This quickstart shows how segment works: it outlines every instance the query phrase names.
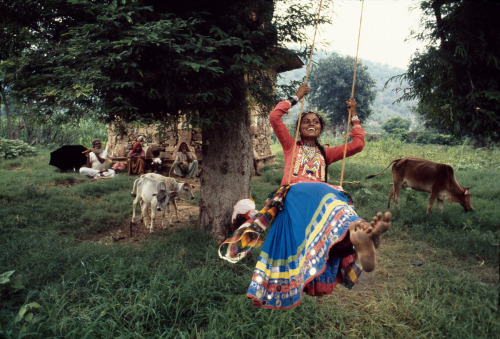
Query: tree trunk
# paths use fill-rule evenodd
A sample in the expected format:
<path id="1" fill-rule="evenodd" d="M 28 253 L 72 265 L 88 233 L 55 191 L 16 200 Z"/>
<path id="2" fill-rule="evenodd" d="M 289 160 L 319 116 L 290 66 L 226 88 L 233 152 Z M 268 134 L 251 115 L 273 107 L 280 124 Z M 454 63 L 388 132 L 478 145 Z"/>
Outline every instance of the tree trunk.
<path id="1" fill-rule="evenodd" d="M 203 130 L 203 169 L 201 177 L 200 225 L 206 227 L 218 240 L 222 240 L 230 234 L 230 226 L 233 207 L 238 200 L 250 197 L 250 182 L 253 165 L 253 148 L 250 130 L 250 122 L 249 111 L 244 97 L 240 106 L 236 108 L 238 115 L 231 118 L 232 122 L 229 126 L 221 125 Z"/>
<path id="2" fill-rule="evenodd" d="M 441 6 L 443 6 L 443 0 L 434 0 L 431 5 L 433 9 L 436 20 L 436 30 L 438 34 L 440 41 L 441 46 L 442 48 L 446 48 L 447 47 L 447 43 L 446 38 L 444 31 L 444 27 L 442 18 L 441 13 Z"/>
<path id="3" fill-rule="evenodd" d="M 14 128 L 10 134 L 10 139 L 17 140 L 22 129 L 24 129 L 25 125 L 24 118 L 22 118 L 19 124 Z"/>
<path id="4" fill-rule="evenodd" d="M 2 96 L 2 100 L 5 106 L 5 110 L 7 123 L 8 133 L 8 138 L 11 139 L 12 139 L 12 135 L 11 122 L 10 112 L 9 108 L 5 91 L 2 85 L 0 83 L 0 91 Z"/>

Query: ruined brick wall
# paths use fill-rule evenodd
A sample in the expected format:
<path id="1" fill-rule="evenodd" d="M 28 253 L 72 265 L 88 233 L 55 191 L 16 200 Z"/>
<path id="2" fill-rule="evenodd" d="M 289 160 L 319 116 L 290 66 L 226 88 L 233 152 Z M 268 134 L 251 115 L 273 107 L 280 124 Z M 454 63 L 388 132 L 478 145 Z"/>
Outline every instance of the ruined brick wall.
<path id="1" fill-rule="evenodd" d="M 117 159 L 126 157 L 132 146 L 137 141 L 141 142 L 147 158 L 153 158 L 152 153 L 154 149 L 160 151 L 160 157 L 165 160 L 174 160 L 180 143 L 185 142 L 189 145 L 190 149 L 195 152 L 198 159 L 202 161 L 202 137 L 199 129 L 189 129 L 178 126 L 175 128 L 163 128 L 158 124 L 153 124 L 140 126 L 128 125 L 123 125 L 117 128 L 115 125 L 110 124 L 108 127 L 108 139 L 106 149 L 109 155 L 113 159 Z"/>
<path id="2" fill-rule="evenodd" d="M 271 150 L 271 135 L 273 132 L 271 126 L 269 122 L 268 117 L 263 117 L 256 114 L 252 116 L 252 125 L 250 126 L 250 130 L 252 135 L 254 152 L 254 157 L 257 162 L 258 168 L 275 161 L 275 154 Z"/>
<path id="3" fill-rule="evenodd" d="M 189 129 L 180 124 L 176 127 L 165 129 L 158 124 L 144 125 L 142 126 L 124 125 L 117 127 L 111 124 L 108 127 L 108 138 L 106 149 L 111 159 L 118 160 L 123 160 L 131 149 L 133 144 L 138 141 L 142 144 L 143 148 L 146 153 L 146 158 L 152 158 L 152 151 L 156 150 L 160 151 L 160 158 L 171 162 L 172 164 L 175 159 L 180 143 L 185 142 L 189 145 L 190 150 L 195 152 L 198 160 L 202 163 L 202 134 L 200 129 L 195 128 Z M 274 162 L 275 156 L 271 150 L 271 138 L 272 130 L 268 118 L 259 116 L 254 112 L 252 115 L 252 124 L 250 127 L 253 142 L 254 154 L 258 167 Z"/>

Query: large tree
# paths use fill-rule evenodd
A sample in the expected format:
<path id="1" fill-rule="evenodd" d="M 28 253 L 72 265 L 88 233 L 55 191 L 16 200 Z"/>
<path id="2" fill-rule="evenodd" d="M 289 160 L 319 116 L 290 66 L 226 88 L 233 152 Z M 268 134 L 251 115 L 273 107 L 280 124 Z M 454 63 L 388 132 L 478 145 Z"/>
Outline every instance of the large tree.
<path id="1" fill-rule="evenodd" d="M 204 136 L 200 220 L 214 234 L 222 238 L 230 221 L 232 207 L 237 200 L 250 196 L 250 181 L 252 165 L 252 145 L 249 130 L 249 116 L 247 100 L 250 96 L 262 105 L 274 104 L 272 70 L 275 66 L 270 60 L 280 60 L 275 53 L 282 42 L 305 42 L 306 37 L 300 29 L 315 24 L 317 5 L 315 1 L 304 4 L 287 1 L 278 1 L 287 5 L 281 17 L 274 14 L 275 0 L 221 0 L 208 2 L 200 0 L 170 1 L 140 0 L 113 0 L 103 1 L 81 0 L 34 0 L 29 2 L 12 0 L 0 0 L 0 28 L 16 36 L 24 32 L 30 33 L 23 41 L 24 48 L 16 50 L 3 65 L 4 74 L 18 100 L 30 105 L 37 116 L 45 118 L 86 116 L 89 108 L 99 113 L 96 117 L 108 122 L 129 121 L 176 123 L 182 115 L 193 125 L 202 128 Z M 325 1 L 322 6 L 328 6 L 331 1 Z"/>
<path id="2" fill-rule="evenodd" d="M 500 2 L 495 0 L 422 0 L 420 6 L 424 14 L 422 21 L 423 31 L 413 33 L 413 38 L 430 42 L 425 50 L 417 52 L 412 58 L 407 72 L 396 78 L 406 80 L 409 84 L 408 88 L 402 88 L 402 100 L 418 99 L 417 112 L 425 121 L 427 125 L 443 132 L 451 133 L 459 137 L 467 135 L 481 139 L 485 137 L 500 141 L 500 81 L 500 27 L 497 22 L 500 15 Z"/>
<path id="3" fill-rule="evenodd" d="M 348 115 L 346 105 L 346 101 L 351 97 L 355 60 L 352 56 L 340 56 L 339 54 L 333 53 L 332 55 L 319 61 L 311 72 L 310 81 L 311 94 L 310 95 L 310 104 L 325 113 L 330 122 L 335 125 L 345 125 Z M 358 104 L 357 113 L 361 120 L 365 120 L 373 113 L 372 105 L 376 96 L 375 85 L 375 81 L 368 72 L 367 67 L 358 62 L 356 74 L 356 79 L 354 96 Z"/>

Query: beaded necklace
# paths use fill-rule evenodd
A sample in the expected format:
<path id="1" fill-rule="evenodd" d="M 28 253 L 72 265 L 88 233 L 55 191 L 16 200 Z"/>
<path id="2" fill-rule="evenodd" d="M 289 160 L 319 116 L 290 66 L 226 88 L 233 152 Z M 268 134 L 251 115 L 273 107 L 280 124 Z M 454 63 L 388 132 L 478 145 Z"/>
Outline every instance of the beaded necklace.
<path id="1" fill-rule="evenodd" d="M 302 166 L 302 175 L 307 175 L 308 178 L 312 180 L 318 180 L 325 181 L 325 165 L 323 160 L 322 162 L 322 155 L 316 145 L 304 144 L 300 146 L 297 156 L 297 160 L 295 163 L 293 176 L 297 176 Z"/>
<path id="2" fill-rule="evenodd" d="M 316 145 L 304 144 L 302 147 L 304 162 L 308 162 L 313 160 L 317 152 Z"/>

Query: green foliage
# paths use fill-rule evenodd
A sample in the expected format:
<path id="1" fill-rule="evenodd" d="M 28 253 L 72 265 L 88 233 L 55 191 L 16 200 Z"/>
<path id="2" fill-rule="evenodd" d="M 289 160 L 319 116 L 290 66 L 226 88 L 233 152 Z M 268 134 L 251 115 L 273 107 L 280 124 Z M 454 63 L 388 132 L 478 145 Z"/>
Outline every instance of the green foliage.
<path id="1" fill-rule="evenodd" d="M 479 139 L 489 138 L 496 141 L 500 140 L 500 119 L 497 113 L 500 109 L 500 65 L 498 61 L 500 53 L 500 27 L 495 23 L 500 14 L 500 2 L 485 0 L 424 0 L 419 4 L 424 13 L 423 31 L 414 33 L 413 38 L 431 42 L 425 50 L 414 55 L 411 61 L 407 72 L 394 78 L 409 82 L 409 88 L 400 88 L 402 95 L 401 100 L 419 100 L 416 110 L 418 114 L 428 125 L 442 132 L 458 136 L 473 136 Z"/>
<path id="2" fill-rule="evenodd" d="M 13 270 L 11 271 L 5 272 L 1 274 L 0 275 L 0 296 L 5 296 L 3 295 L 11 294 L 20 290 L 24 289 L 24 286 L 23 286 L 19 277 L 14 276 L 15 271 Z"/>
<path id="3" fill-rule="evenodd" d="M 63 123 L 48 121 L 44 123 L 30 123 L 21 130 L 19 134 L 19 139 L 30 145 L 53 147 L 57 147 L 66 144 L 74 144 L 91 145 L 93 140 L 98 139 L 103 141 L 107 140 L 107 129 L 106 124 L 92 119 L 80 119 L 79 121 L 73 122 Z M 7 137 L 6 118 L 0 118 L 0 136 Z M 20 119 L 13 119 L 14 125 L 21 121 Z"/>
<path id="4" fill-rule="evenodd" d="M 408 130 L 403 129 L 399 128 L 394 128 L 389 135 L 389 139 L 395 140 L 399 140 L 405 142 L 409 142 L 409 134 Z"/>
<path id="5" fill-rule="evenodd" d="M 13 159 L 22 156 L 33 156 L 37 152 L 36 148 L 31 146 L 20 140 L 0 139 L 0 159 Z"/>
<path id="6" fill-rule="evenodd" d="M 248 94 L 261 104 L 274 102 L 269 68 L 280 67 L 282 55 L 276 52 L 279 40 L 306 43 L 308 36 L 300 31 L 316 23 L 316 3 L 291 4 L 283 17 L 273 22 L 274 1 L 263 0 L 202 2 L 195 0 L 180 2 L 128 1 L 54 0 L 49 3 L 39 0 L 29 2 L 21 1 L 0 2 L 1 27 L 6 34 L 0 36 L 0 46 L 8 46 L 11 34 L 19 38 L 13 48 L 5 48 L 2 67 L 5 82 L 12 88 L 12 96 L 30 105 L 34 115 L 49 117 L 58 114 L 73 117 L 85 116 L 91 107 L 102 120 L 151 121 L 178 121 L 180 115 L 185 115 L 188 122 L 201 127 L 229 124 Z M 325 1 L 323 5 L 327 8 L 333 1 Z M 323 15 L 321 22 L 328 22 L 328 17 Z M 244 74 L 252 74 L 245 82 Z"/>
<path id="7" fill-rule="evenodd" d="M 311 73 L 310 87 L 311 91 L 309 100 L 311 104 L 319 110 L 324 111 L 332 124 L 337 125 L 343 124 L 347 121 L 348 113 L 347 115 L 346 101 L 351 97 L 352 82 L 355 59 L 349 56 L 343 57 L 334 52 L 330 57 L 320 60 L 314 68 Z M 376 93 L 375 88 L 375 81 L 368 72 L 368 68 L 358 61 L 356 77 L 356 87 L 355 98 L 358 103 L 357 109 L 357 113 L 361 120 L 365 120 L 372 114 L 373 110 L 372 105 L 375 99 Z"/>
<path id="8" fill-rule="evenodd" d="M 34 315 L 33 310 L 41 308 L 41 305 L 35 302 L 33 302 L 22 306 L 15 320 L 15 322 L 20 322 L 24 321 L 28 323 L 33 323 L 39 320 L 34 317 Z"/>
<path id="9" fill-rule="evenodd" d="M 451 135 L 442 134 L 434 130 L 425 130 L 418 135 L 415 141 L 422 144 L 429 144 L 450 145 L 456 145 L 460 143 L 460 140 Z"/>
<path id="10" fill-rule="evenodd" d="M 382 129 L 388 133 L 391 134 L 395 134 L 400 133 L 401 129 L 403 131 L 408 131 L 411 125 L 411 121 L 407 119 L 402 118 L 398 116 L 394 116 L 396 117 L 392 117 L 385 121 L 382 125 Z"/>

